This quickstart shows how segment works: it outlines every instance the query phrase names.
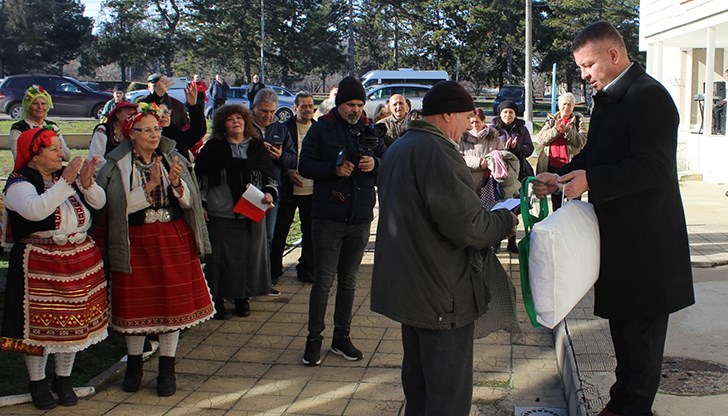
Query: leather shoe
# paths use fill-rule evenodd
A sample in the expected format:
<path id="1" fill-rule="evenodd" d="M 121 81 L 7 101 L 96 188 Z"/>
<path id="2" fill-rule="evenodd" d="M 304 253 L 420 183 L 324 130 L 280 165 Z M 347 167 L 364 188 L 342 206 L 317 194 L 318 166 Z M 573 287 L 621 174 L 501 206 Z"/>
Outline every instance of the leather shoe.
<path id="1" fill-rule="evenodd" d="M 213 319 L 218 320 L 226 320 L 228 317 L 226 310 L 225 304 L 225 300 L 222 298 L 213 298 L 215 313 L 213 316 Z"/>
<path id="2" fill-rule="evenodd" d="M 57 403 L 51 393 L 51 389 L 46 379 L 36 381 L 31 381 L 29 385 L 29 392 L 30 392 L 33 404 L 38 410 L 47 410 L 56 407 Z"/>
<path id="3" fill-rule="evenodd" d="M 78 398 L 74 391 L 70 381 L 70 377 L 56 376 L 52 384 L 52 389 L 58 396 L 58 400 L 61 405 L 66 406 L 75 406 L 78 402 Z"/>
<path id="4" fill-rule="evenodd" d="M 247 298 L 240 298 L 234 300 L 235 310 L 238 316 L 242 317 L 246 317 L 250 316 L 251 312 L 250 306 Z"/>
<path id="5" fill-rule="evenodd" d="M 615 413 L 613 412 L 606 408 L 605 408 L 596 416 L 622 416 Z"/>

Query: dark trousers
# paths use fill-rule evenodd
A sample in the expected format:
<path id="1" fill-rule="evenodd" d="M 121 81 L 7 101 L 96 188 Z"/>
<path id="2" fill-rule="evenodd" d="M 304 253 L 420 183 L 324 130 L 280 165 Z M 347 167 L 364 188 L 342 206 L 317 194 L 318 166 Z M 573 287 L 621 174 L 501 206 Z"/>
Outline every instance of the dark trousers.
<path id="1" fill-rule="evenodd" d="M 309 337 L 319 337 L 325 328 L 325 318 L 329 293 L 335 276 L 337 276 L 337 286 L 334 317 L 334 338 L 349 336 L 356 283 L 356 277 L 369 237 L 371 223 L 357 224 L 349 224 L 337 221 L 319 220 L 313 220 L 312 226 L 316 267 L 314 282 L 311 290 L 309 304 L 309 319 L 308 323 Z"/>
<path id="2" fill-rule="evenodd" d="M 450 416 L 469 415 L 471 407 L 473 384 L 473 345 L 474 323 L 452 330 L 431 330 L 402 325 L 402 339 L 404 354 L 402 369 L 402 383 L 406 399 L 405 416 L 425 416 L 445 415 Z"/>
<path id="3" fill-rule="evenodd" d="M 301 252 L 301 256 L 298 260 L 297 270 L 300 276 L 310 280 L 313 277 L 315 264 L 314 257 L 314 250 L 312 238 L 311 221 L 312 195 L 300 196 L 294 195 L 292 201 L 279 201 L 278 206 L 278 211 L 272 243 L 271 252 L 271 277 L 277 280 L 282 273 L 283 266 L 282 261 L 283 254 L 285 250 L 287 237 L 294 219 L 296 208 L 299 212 L 300 227 L 302 235 Z"/>
<path id="4" fill-rule="evenodd" d="M 606 407 L 611 411 L 623 416 L 653 416 L 651 408 L 660 383 L 664 348 L 668 323 L 668 314 L 647 318 L 641 318 L 622 320 L 609 320 L 611 334 L 615 350 L 617 365 L 615 372 L 616 381 L 610 389 L 610 400 Z"/>

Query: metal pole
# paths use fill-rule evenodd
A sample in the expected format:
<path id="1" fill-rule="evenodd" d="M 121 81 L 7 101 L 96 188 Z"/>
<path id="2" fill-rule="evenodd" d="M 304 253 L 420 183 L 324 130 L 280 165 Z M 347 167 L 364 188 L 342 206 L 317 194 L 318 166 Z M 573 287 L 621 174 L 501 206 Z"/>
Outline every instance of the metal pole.
<path id="1" fill-rule="evenodd" d="M 524 118 L 527 123 L 532 121 L 532 99 L 533 95 L 532 88 L 532 21 L 532 0 L 526 0 L 526 8 L 525 13 L 526 17 L 525 26 L 525 67 L 524 71 L 525 75 L 525 105 Z"/>
<path id="2" fill-rule="evenodd" d="M 260 55 L 261 59 L 260 78 L 260 82 L 265 83 L 265 60 L 264 51 L 265 39 L 264 8 L 264 0 L 261 0 L 261 42 Z"/>
<path id="3" fill-rule="evenodd" d="M 556 76 L 557 64 L 555 63 L 553 64 L 552 75 L 552 81 L 551 104 L 551 114 L 555 114 L 556 112 L 557 96 L 556 91 L 557 87 Z"/>

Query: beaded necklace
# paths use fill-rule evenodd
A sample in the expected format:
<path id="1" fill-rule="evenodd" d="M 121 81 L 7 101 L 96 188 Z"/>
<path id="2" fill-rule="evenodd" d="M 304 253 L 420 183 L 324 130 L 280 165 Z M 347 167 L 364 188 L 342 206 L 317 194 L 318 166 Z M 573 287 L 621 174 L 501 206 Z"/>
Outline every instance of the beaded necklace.
<path id="1" fill-rule="evenodd" d="M 169 206 L 169 202 L 167 190 L 165 185 L 165 181 L 167 174 L 166 169 L 162 168 L 162 174 L 160 180 L 160 184 L 151 191 L 146 197 L 152 207 L 155 208 L 165 207 Z M 141 184 L 144 190 L 146 189 L 146 185 L 151 179 L 152 169 L 155 165 L 153 157 L 152 162 L 146 163 L 142 157 L 134 149 L 132 157 L 132 168 L 137 168 L 140 173 Z"/>

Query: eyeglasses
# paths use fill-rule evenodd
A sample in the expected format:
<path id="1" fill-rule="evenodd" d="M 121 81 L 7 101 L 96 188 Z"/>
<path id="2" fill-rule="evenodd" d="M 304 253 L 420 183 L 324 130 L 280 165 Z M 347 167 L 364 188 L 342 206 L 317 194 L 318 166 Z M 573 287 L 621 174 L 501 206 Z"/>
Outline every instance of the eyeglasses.
<path id="1" fill-rule="evenodd" d="M 153 127 L 139 128 L 133 127 L 132 130 L 143 133 L 148 135 L 153 133 L 152 132 L 156 133 L 160 133 L 162 131 L 162 127 L 157 126 Z"/>
<path id="2" fill-rule="evenodd" d="M 168 109 L 163 109 L 162 112 L 163 115 L 170 115 L 172 114 L 172 110 Z"/>

